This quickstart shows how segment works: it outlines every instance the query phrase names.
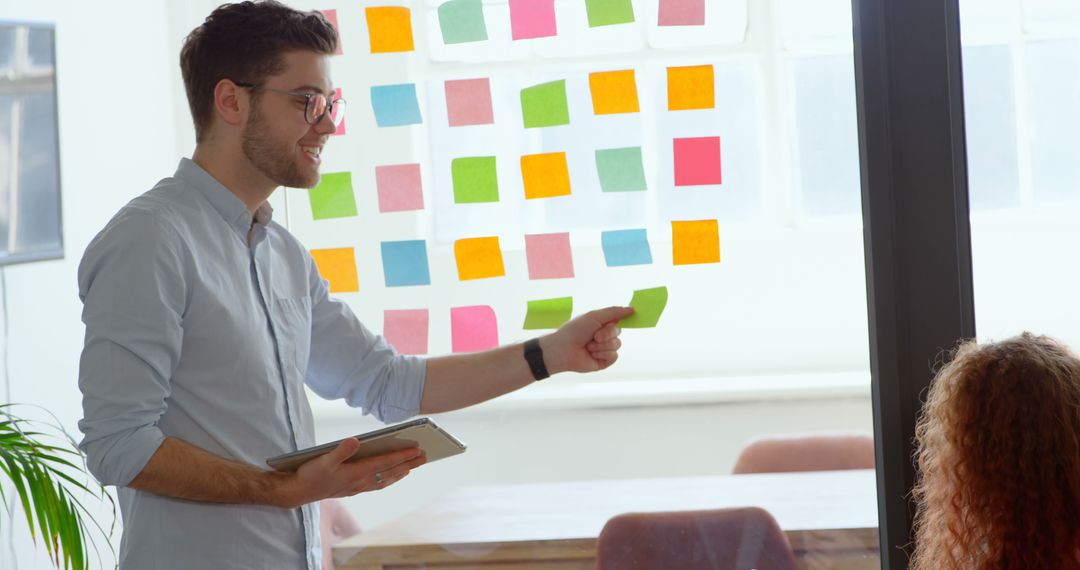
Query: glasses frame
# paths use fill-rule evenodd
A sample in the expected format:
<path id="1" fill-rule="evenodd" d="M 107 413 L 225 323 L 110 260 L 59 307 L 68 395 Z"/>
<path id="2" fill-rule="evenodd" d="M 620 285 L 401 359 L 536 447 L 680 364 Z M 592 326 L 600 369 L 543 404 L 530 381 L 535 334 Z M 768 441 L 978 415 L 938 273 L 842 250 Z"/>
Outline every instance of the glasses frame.
<path id="1" fill-rule="evenodd" d="M 325 116 L 329 115 L 331 123 L 338 128 L 345 117 L 346 101 L 342 98 L 332 100 L 324 94 L 298 91 L 284 90 L 243 82 L 234 82 L 237 86 L 255 91 L 261 90 L 273 92 L 291 96 L 305 98 L 305 105 L 304 116 L 307 123 L 313 125 L 318 124 Z M 314 114 L 313 106 L 317 97 L 322 97 L 326 102 L 326 108 L 317 117 L 311 118 Z M 336 120 L 333 114 L 334 107 L 339 105 L 340 111 Z"/>

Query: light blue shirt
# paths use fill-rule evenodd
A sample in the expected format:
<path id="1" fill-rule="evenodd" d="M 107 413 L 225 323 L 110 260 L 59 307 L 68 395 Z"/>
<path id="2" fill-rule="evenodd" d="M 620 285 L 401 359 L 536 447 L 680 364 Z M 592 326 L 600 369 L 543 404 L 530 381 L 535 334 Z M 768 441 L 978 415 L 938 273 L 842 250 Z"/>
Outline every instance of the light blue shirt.
<path id="1" fill-rule="evenodd" d="M 331 299 L 309 252 L 286 229 L 271 221 L 272 209 L 265 203 L 252 216 L 240 200 L 195 163 L 184 158 L 175 174 L 123 207 L 87 247 L 78 272 L 86 335 L 79 369 L 85 416 L 79 423 L 90 470 L 103 484 L 117 486 L 124 525 L 119 564 L 123 570 L 319 568 L 321 560 L 317 504 L 294 510 L 263 506 L 213 504 L 174 499 L 125 487 L 140 472 L 167 436 L 178 438 L 219 456 L 265 468 L 265 459 L 315 444 L 313 422 L 303 384 L 325 399 L 341 398 L 388 423 L 418 414 L 425 373 L 424 359 L 399 355 L 381 338 L 364 327 L 345 304 Z"/>

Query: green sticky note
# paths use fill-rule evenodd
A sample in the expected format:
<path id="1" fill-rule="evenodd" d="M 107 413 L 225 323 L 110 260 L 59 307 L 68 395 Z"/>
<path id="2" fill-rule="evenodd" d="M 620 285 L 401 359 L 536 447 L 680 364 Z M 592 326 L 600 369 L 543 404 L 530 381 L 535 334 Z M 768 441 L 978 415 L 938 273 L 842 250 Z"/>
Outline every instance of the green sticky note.
<path id="1" fill-rule="evenodd" d="M 443 38 L 444 44 L 454 44 L 481 41 L 488 39 L 482 8 L 482 0 L 451 0 L 439 6 L 438 11 L 438 17 Z"/>
<path id="2" fill-rule="evenodd" d="M 567 99 L 565 80 L 559 80 L 526 88 L 521 91 L 521 102 L 525 128 L 544 127 L 570 124 Z"/>
<path id="3" fill-rule="evenodd" d="M 647 189 L 643 167 L 641 147 L 628 147 L 625 148 L 599 149 L 595 151 L 595 159 L 602 192 L 618 192 L 643 191 Z"/>
<path id="4" fill-rule="evenodd" d="M 347 172 L 323 174 L 318 186 L 309 190 L 309 197 L 313 218 L 316 220 L 354 216 L 358 215 L 351 180 L 351 173 Z"/>
<path id="5" fill-rule="evenodd" d="M 650 328 L 656 326 L 667 302 L 668 294 L 666 286 L 648 289 L 636 290 L 629 305 L 635 309 L 635 313 L 619 322 L 619 326 L 623 328 Z"/>
<path id="6" fill-rule="evenodd" d="M 538 329 L 557 329 L 571 319 L 573 305 L 571 297 L 557 298 L 533 301 L 529 301 L 525 321 L 523 328 L 527 330 Z"/>
<path id="7" fill-rule="evenodd" d="M 590 27 L 604 26 L 608 25 L 630 23 L 635 21 L 631 0 L 586 0 L 587 15 Z"/>
<path id="8" fill-rule="evenodd" d="M 455 203 L 472 203 L 495 202 L 499 201 L 498 185 L 495 156 L 488 157 L 466 157 L 454 159 L 451 164 L 452 176 Z"/>

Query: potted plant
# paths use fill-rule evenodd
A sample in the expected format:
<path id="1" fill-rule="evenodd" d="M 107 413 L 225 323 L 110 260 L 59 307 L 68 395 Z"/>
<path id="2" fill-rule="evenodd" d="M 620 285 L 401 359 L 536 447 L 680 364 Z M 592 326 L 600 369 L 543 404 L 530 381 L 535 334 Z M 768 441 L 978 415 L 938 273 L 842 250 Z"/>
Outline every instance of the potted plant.
<path id="1" fill-rule="evenodd" d="M 77 570 L 89 569 L 89 545 L 100 556 L 94 537 L 100 534 L 112 552 L 108 534 L 97 522 L 79 498 L 89 496 L 112 505 L 115 524 L 115 505 L 102 486 L 92 482 L 86 472 L 83 458 L 74 441 L 59 425 L 59 421 L 54 425 L 36 423 L 13 415 L 10 404 L 0 405 L 0 472 L 0 496 L 3 500 L 9 524 L 13 523 L 17 514 L 10 509 L 5 487 L 12 491 L 25 517 L 35 544 L 43 544 L 54 566 Z M 51 429 L 51 433 L 37 431 L 36 425 Z M 76 477 L 85 477 L 87 482 L 82 484 Z"/>

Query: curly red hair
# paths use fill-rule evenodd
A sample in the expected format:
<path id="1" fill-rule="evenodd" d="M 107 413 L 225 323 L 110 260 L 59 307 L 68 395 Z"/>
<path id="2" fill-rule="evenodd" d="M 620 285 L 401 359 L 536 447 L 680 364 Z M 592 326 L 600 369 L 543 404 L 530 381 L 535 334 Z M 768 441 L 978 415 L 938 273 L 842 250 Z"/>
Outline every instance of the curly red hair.
<path id="1" fill-rule="evenodd" d="M 939 371 L 930 388 L 928 399 L 916 428 L 920 477 L 913 492 L 917 503 L 915 527 L 916 545 L 911 566 L 912 570 L 1012 570 L 1080 568 L 1080 361 L 1068 348 L 1053 339 L 1026 333 L 1007 340 L 989 344 L 965 343 L 958 348 L 953 359 Z"/>

